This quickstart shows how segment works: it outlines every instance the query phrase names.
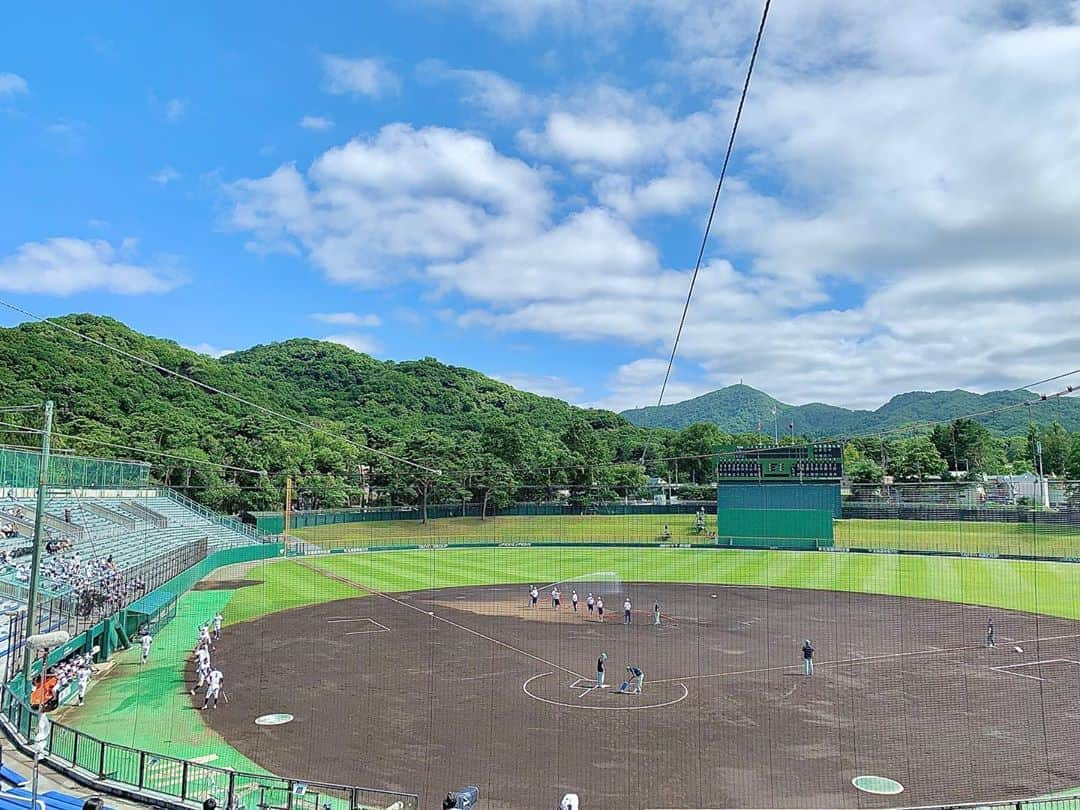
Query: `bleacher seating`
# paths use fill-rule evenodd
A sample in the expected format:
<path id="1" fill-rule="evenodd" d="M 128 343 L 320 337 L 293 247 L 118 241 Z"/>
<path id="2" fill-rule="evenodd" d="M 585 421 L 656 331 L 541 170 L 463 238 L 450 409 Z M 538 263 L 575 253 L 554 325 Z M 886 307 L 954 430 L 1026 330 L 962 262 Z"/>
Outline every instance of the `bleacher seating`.
<path id="1" fill-rule="evenodd" d="M 14 786 L 15 790 L 21 788 L 28 783 L 29 779 L 16 771 L 6 766 L 0 765 L 0 779 L 6 784 Z"/>
<path id="2" fill-rule="evenodd" d="M 39 793 L 38 800 L 44 803 L 46 810 L 82 810 L 86 799 L 53 790 Z M 29 801 L 32 797 L 31 791 L 21 786 L 0 793 L 0 804 L 7 803 L 3 810 L 28 810 Z M 105 805 L 106 810 L 113 810 L 109 805 Z"/>
<path id="3" fill-rule="evenodd" d="M 62 556 L 78 554 L 84 560 L 111 558 L 122 572 L 154 557 L 206 538 L 208 552 L 255 543 L 259 540 L 243 527 L 218 518 L 196 504 L 158 491 L 143 497 L 53 493 L 46 500 L 46 530 L 52 540 L 67 544 Z M 8 508 L 18 506 L 23 510 L 23 518 L 16 522 L 19 534 L 10 538 L 0 537 L 0 551 L 15 555 L 12 563 L 28 565 L 34 503 L 29 500 L 8 500 L 1 505 Z M 15 568 L 0 571 L 0 580 L 15 581 L 17 576 Z M 7 522 L 11 517 L 0 514 L 0 522 Z"/>

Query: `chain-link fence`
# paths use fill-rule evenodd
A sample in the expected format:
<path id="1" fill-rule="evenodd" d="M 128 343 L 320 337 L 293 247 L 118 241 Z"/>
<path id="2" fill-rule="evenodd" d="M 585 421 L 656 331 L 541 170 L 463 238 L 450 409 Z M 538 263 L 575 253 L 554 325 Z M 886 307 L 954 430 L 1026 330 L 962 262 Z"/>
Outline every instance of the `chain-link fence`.
<path id="1" fill-rule="evenodd" d="M 558 502 L 515 503 L 498 509 L 473 502 L 431 505 L 426 508 L 408 506 L 293 512 L 291 522 L 292 547 L 305 553 L 435 545 L 601 544 L 717 546 L 717 505 L 714 500 L 668 504 L 613 502 L 581 507 Z M 871 485 L 856 484 L 839 489 L 841 496 L 833 527 L 835 548 L 1054 558 L 1080 557 L 1080 482 L 1037 480 Z M 281 530 L 282 515 L 266 513 L 255 517 L 267 529 Z M 763 547 L 782 546 L 782 538 L 762 536 L 759 541 Z"/>
<path id="2" fill-rule="evenodd" d="M 120 789 L 138 792 L 151 801 L 164 800 L 174 805 L 201 809 L 204 799 L 213 797 L 224 810 L 418 810 L 417 795 L 356 786 L 339 785 L 235 771 L 108 742 L 57 722 L 49 724 L 46 752 L 50 765 L 72 770 L 75 776 L 91 781 L 103 790 Z M 8 686 L 3 691 L 2 714 L 10 732 L 15 733 L 26 743 L 33 737 L 40 715 L 30 709 Z"/>
<path id="3" fill-rule="evenodd" d="M 143 462 L 110 460 L 53 453 L 50 459 L 48 475 L 49 486 L 76 489 L 117 490 L 137 490 L 149 486 L 150 464 Z M 38 483 L 40 455 L 39 451 L 5 447 L 0 449 L 0 481 L 6 494 L 8 490 L 36 489 Z"/>

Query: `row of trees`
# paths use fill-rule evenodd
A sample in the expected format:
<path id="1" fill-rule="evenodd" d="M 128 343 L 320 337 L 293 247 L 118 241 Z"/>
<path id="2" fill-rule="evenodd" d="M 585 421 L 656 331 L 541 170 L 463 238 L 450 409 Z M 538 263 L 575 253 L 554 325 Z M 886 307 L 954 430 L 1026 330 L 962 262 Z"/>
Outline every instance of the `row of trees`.
<path id="1" fill-rule="evenodd" d="M 191 489 L 206 502 L 229 511 L 279 507 L 285 476 L 293 476 L 298 507 L 331 508 L 361 504 L 393 504 L 425 506 L 435 503 L 478 503 L 484 516 L 518 501 L 548 501 L 562 498 L 582 509 L 599 502 L 648 496 L 649 477 L 673 483 L 683 498 L 710 498 L 715 480 L 715 450 L 719 446 L 772 444 L 772 437 L 761 434 L 728 434 L 711 424 L 696 424 L 680 431 L 627 428 L 602 416 L 578 414 L 559 432 L 536 428 L 523 416 L 489 419 L 479 431 L 449 434 L 428 428 L 383 446 L 387 453 L 416 462 L 418 467 L 375 457 L 332 433 L 305 432 L 268 438 L 238 435 L 229 451 L 232 459 L 243 460 L 245 451 L 259 447 L 257 462 L 279 472 L 271 476 L 226 475 L 213 468 L 179 463 L 160 472 L 165 483 Z M 1035 469 L 1040 445 L 1045 474 L 1080 479 L 1080 433 L 1070 435 L 1057 424 L 1042 428 L 1033 425 L 1025 437 L 997 437 L 970 419 L 936 427 L 931 433 L 902 438 L 854 438 L 844 446 L 845 472 L 854 482 L 879 482 L 886 474 L 899 481 L 923 481 L 957 477 L 1030 472 Z M 182 453 L 197 458 L 206 451 L 192 446 Z M 781 443 L 807 441 L 802 437 L 786 438 Z"/>
<path id="2" fill-rule="evenodd" d="M 858 482 L 878 482 L 885 474 L 902 481 L 923 481 L 947 476 L 969 479 L 986 475 L 1022 474 L 1041 471 L 1045 475 L 1080 480 L 1080 432 L 1070 434 L 1057 421 L 1048 426 L 1030 425 L 1025 436 L 1001 437 L 993 434 L 979 423 L 969 419 L 960 419 L 935 427 L 930 433 L 901 439 L 883 438 L 854 438 L 845 447 L 845 472 L 852 480 Z"/>

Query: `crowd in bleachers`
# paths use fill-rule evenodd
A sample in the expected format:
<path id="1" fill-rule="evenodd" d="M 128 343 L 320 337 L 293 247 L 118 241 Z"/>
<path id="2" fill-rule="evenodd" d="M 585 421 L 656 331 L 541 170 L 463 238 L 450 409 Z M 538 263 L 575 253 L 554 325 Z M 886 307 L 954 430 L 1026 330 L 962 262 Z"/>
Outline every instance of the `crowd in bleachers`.
<path id="1" fill-rule="evenodd" d="M 54 556 L 42 562 L 42 573 L 51 580 L 55 590 L 71 589 L 76 598 L 76 615 L 89 616 L 94 614 L 107 615 L 118 610 L 146 589 L 145 583 L 140 578 L 126 579 L 112 557 L 83 560 L 79 552 L 66 557 Z"/>
<path id="2" fill-rule="evenodd" d="M 55 492 L 45 504 L 42 545 L 41 573 L 43 586 L 57 595 L 70 594 L 76 615 L 86 617 L 108 615 L 148 592 L 144 563 L 159 555 L 184 549 L 203 541 L 209 551 L 254 542 L 251 538 L 210 519 L 193 508 L 162 495 L 136 499 L 120 497 L 98 497 Z M 26 499 L 20 500 L 15 490 L 4 484 L 5 496 L 0 505 L 0 581 L 26 586 L 31 578 L 33 503 Z"/>
<path id="3" fill-rule="evenodd" d="M 15 520 L 24 518 L 24 514 L 21 506 L 15 505 L 8 505 L 3 508 L 3 521 L 0 525 L 0 531 L 8 540 L 19 536 L 21 532 L 18 526 L 16 525 Z"/>

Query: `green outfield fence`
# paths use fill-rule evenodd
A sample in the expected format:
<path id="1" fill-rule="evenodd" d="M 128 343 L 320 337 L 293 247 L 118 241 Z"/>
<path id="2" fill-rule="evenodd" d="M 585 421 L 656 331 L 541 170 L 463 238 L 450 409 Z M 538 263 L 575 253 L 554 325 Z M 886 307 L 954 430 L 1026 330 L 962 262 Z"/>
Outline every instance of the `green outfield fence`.
<path id="1" fill-rule="evenodd" d="M 404 810 L 418 810 L 418 797 L 413 794 L 248 773 L 207 765 L 110 743 L 54 721 L 49 727 L 45 754 L 47 763 L 79 780 L 115 793 L 173 807 L 201 808 L 204 800 L 212 796 L 224 810 Z M 9 686 L 3 692 L 2 716 L 9 730 L 25 742 L 34 736 L 38 717 Z"/>
<path id="2" fill-rule="evenodd" d="M 830 536 L 835 550 L 865 550 L 913 553 L 998 556 L 1037 559 L 1080 559 L 1080 482 L 1053 480 L 1044 483 L 1027 479 L 1016 482 L 939 482 L 908 484 L 853 485 L 841 488 L 839 503 L 829 506 L 834 516 L 831 533 L 826 526 L 808 527 L 811 536 L 822 539 L 812 547 L 827 546 Z M 429 505 L 426 522 L 420 508 L 408 506 L 343 509 L 293 513 L 290 551 L 301 549 L 306 553 L 411 546 L 478 544 L 597 544 L 718 546 L 731 545 L 718 532 L 716 501 L 668 504 L 611 502 L 582 507 L 556 502 L 520 503 L 482 515 L 479 503 Z M 796 533 L 776 531 L 771 539 L 768 531 L 754 532 L 753 545 L 764 548 L 789 547 L 788 535 Z M 792 527 L 805 517 L 796 511 L 766 506 L 771 525 Z M 281 529 L 281 513 L 247 516 L 265 530 Z M 703 522 L 694 514 L 703 508 Z"/>

